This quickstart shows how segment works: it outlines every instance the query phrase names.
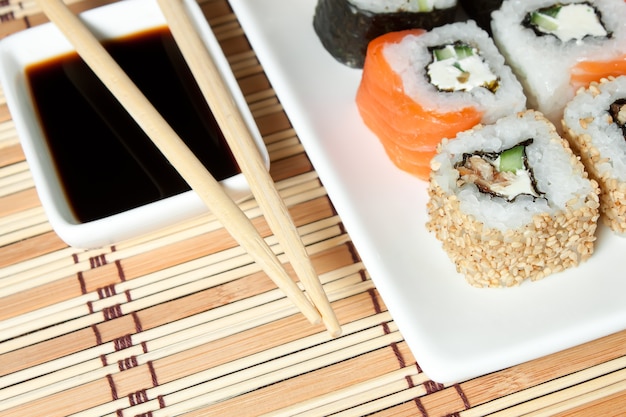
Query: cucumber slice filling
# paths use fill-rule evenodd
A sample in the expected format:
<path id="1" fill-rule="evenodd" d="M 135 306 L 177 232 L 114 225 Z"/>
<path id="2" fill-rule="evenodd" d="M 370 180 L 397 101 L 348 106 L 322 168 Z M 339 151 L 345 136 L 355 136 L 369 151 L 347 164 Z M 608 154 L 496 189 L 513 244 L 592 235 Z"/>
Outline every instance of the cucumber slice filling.
<path id="1" fill-rule="evenodd" d="M 501 172 L 511 172 L 515 173 L 518 170 L 523 169 L 524 167 L 525 150 L 523 145 L 519 145 L 505 151 L 500 154 L 498 170 Z"/>
<path id="2" fill-rule="evenodd" d="M 528 139 L 511 148 L 498 153 L 492 152 L 480 152 L 463 154 L 463 160 L 455 166 L 459 173 L 461 183 L 475 184 L 479 191 L 485 193 L 511 201 L 522 195 L 528 195 L 534 198 L 542 197 L 542 193 L 538 191 L 532 170 L 528 163 L 526 155 L 526 147 L 533 143 L 533 139 Z"/>
<path id="3" fill-rule="evenodd" d="M 428 12 L 432 11 L 433 7 L 433 1 L 431 0 L 417 0 L 418 8 L 419 12 Z"/>

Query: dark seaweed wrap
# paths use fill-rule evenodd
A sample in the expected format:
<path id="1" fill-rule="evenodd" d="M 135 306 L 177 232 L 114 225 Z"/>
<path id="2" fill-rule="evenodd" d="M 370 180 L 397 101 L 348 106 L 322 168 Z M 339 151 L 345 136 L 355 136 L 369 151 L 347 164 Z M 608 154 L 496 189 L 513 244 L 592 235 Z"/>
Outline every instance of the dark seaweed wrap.
<path id="1" fill-rule="evenodd" d="M 386 13 L 374 13 L 355 6 L 347 0 L 319 0 L 316 7 L 313 24 L 316 33 L 324 47 L 336 60 L 350 67 L 357 68 L 363 67 L 368 43 L 375 38 L 389 32 L 415 28 L 421 28 L 427 30 L 455 21 L 456 6 L 444 9 L 435 9 L 430 12 L 410 12 L 402 11 Z"/>
<path id="2" fill-rule="evenodd" d="M 460 3 L 463 9 L 466 13 L 468 17 L 476 21 L 479 26 L 486 31 L 491 34 L 491 12 L 500 8 L 503 0 L 460 0 Z"/>

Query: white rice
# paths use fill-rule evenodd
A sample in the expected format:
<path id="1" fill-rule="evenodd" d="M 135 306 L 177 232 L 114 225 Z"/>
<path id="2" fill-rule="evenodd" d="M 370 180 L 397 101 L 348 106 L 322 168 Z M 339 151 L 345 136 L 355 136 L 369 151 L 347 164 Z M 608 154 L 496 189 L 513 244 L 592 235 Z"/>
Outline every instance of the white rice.
<path id="1" fill-rule="evenodd" d="M 400 43 L 387 45 L 383 51 L 385 58 L 395 72 L 402 77 L 405 93 L 427 110 L 445 113 L 461 110 L 468 107 L 473 107 L 484 113 L 481 123 L 490 124 L 505 115 L 514 113 L 525 109 L 526 101 L 521 84 L 517 80 L 486 32 L 478 27 L 475 22 L 470 20 L 441 26 L 419 36 L 408 35 Z M 429 82 L 426 73 L 426 67 L 433 60 L 428 48 L 453 43 L 458 41 L 464 42 L 477 48 L 480 54 L 495 75 L 499 77 L 500 86 L 495 94 L 483 87 L 478 87 L 468 91 L 442 92 Z"/>
<path id="2" fill-rule="evenodd" d="M 419 4 L 417 0 L 349 0 L 348 2 L 362 10 L 370 11 L 374 13 L 390 13 L 403 11 L 408 12 L 420 12 Z M 456 0 L 428 0 L 429 10 L 450 8 L 456 6 L 457 2 Z"/>
<path id="3" fill-rule="evenodd" d="M 570 71 L 577 62 L 583 60 L 601 61 L 615 58 L 626 54 L 626 2 L 618 0 L 597 0 L 589 2 L 600 12 L 602 21 L 607 29 L 613 36 L 609 39 L 587 37 L 580 41 L 562 42 L 553 36 L 537 36 L 532 29 L 524 27 L 521 23 L 529 12 L 554 5 L 558 1 L 552 0 L 508 0 L 503 3 L 501 8 L 492 13 L 492 30 L 495 42 L 524 87 L 528 100 L 528 107 L 541 111 L 555 125 L 560 126 L 563 109 L 566 103 L 572 99 L 576 90 L 570 83 Z M 561 4 L 581 3 L 586 0 L 560 0 Z"/>
<path id="4" fill-rule="evenodd" d="M 557 134 L 554 126 L 534 110 L 522 113 L 502 118 L 492 125 L 477 128 L 458 134 L 455 140 L 444 141 L 440 147 L 439 152 L 432 160 L 431 182 L 435 183 L 447 194 L 457 196 L 462 212 L 473 217 L 487 227 L 504 232 L 511 229 L 518 229 L 532 222 L 535 215 L 546 213 L 550 215 L 567 210 L 575 210 L 583 206 L 588 196 L 594 189 L 584 170 L 583 166 L 574 156 L 566 141 Z M 527 159 L 535 177 L 537 189 L 544 194 L 543 198 L 534 199 L 530 196 L 520 196 L 512 202 L 479 191 L 476 185 L 467 183 L 460 186 L 457 182 L 460 174 L 454 165 L 462 160 L 464 153 L 487 152 L 501 152 L 512 147 L 529 138 L 534 142 L 526 147 Z"/>
<path id="5" fill-rule="evenodd" d="M 563 119 L 564 124 L 577 136 L 586 134 L 590 136 L 592 146 L 600 153 L 599 162 L 594 167 L 599 177 L 612 177 L 626 183 L 626 142 L 622 131 L 617 124 L 611 122 L 608 110 L 610 105 L 617 100 L 626 98 L 626 75 L 610 81 L 597 84 L 597 90 L 581 90 L 565 108 Z M 584 119 L 585 123 L 579 121 Z"/>

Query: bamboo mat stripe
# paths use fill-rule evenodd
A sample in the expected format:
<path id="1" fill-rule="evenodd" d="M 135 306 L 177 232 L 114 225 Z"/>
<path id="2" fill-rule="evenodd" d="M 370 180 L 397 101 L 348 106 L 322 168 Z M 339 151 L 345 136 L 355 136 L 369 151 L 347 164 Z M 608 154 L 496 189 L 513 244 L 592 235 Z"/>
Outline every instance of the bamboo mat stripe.
<path id="1" fill-rule="evenodd" d="M 465 381 L 445 385 L 429 379 L 412 355 L 335 210 L 235 16 L 226 0 L 202 0 L 198 1 L 223 48 L 269 151 L 272 176 L 288 207 L 343 328 L 342 337 L 330 339 L 322 326 L 311 326 L 209 213 L 108 247 L 86 250 L 70 248 L 55 235 L 41 206 L 0 85 L 0 416 L 303 416 L 551 416 L 626 416 L 626 331 L 549 356 Z M 0 0 L 0 37 L 46 22 L 35 1 Z M 287 262 L 253 198 L 239 204 L 282 262 Z M 70 7 L 77 12 L 110 3 L 116 0 L 68 0 Z"/>

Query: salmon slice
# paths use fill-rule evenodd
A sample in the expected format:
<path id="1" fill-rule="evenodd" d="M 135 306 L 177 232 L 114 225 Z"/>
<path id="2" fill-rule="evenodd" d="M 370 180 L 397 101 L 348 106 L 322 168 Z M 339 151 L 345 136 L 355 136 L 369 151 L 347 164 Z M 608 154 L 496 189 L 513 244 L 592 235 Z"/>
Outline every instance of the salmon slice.
<path id="1" fill-rule="evenodd" d="M 380 140 L 387 154 L 396 166 L 426 181 L 430 172 L 430 160 L 434 154 L 437 146 L 443 138 L 454 138 L 456 134 L 474 126 L 482 120 L 482 112 L 470 106 L 459 111 L 439 112 L 426 109 L 405 93 L 402 79 L 399 74 L 395 73 L 384 57 L 383 51 L 386 45 L 399 42 L 409 35 L 419 36 L 426 31 L 419 29 L 387 33 L 371 41 L 368 47 L 361 81 L 356 94 L 356 102 L 363 122 Z"/>
<path id="2" fill-rule="evenodd" d="M 612 60 L 602 61 L 582 61 L 576 64 L 571 71 L 570 81 L 576 90 L 581 87 L 588 87 L 591 82 L 598 82 L 602 79 L 611 76 L 616 77 L 626 74 L 626 54 Z"/>

